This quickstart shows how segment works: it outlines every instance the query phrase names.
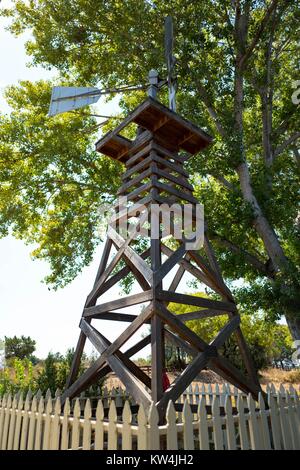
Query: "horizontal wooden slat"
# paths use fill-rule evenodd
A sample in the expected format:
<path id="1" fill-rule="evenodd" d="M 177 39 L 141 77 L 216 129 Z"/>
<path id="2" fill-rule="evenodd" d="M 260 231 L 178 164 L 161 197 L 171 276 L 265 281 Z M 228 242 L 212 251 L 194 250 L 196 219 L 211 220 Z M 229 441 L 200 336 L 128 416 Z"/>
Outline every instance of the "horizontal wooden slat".
<path id="1" fill-rule="evenodd" d="M 158 294 L 158 299 L 164 301 L 173 302 L 182 304 L 191 305 L 207 308 L 218 309 L 224 311 L 235 312 L 236 308 L 235 304 L 213 300 L 195 296 L 166 291 L 160 291 Z"/>
<path id="2" fill-rule="evenodd" d="M 153 300 L 153 293 L 152 288 L 151 290 L 121 298 L 104 303 L 95 306 L 89 307 L 84 309 L 83 316 L 86 317 L 92 317 L 95 315 L 106 312 L 112 310 L 126 308 L 126 307 L 149 301 Z"/>

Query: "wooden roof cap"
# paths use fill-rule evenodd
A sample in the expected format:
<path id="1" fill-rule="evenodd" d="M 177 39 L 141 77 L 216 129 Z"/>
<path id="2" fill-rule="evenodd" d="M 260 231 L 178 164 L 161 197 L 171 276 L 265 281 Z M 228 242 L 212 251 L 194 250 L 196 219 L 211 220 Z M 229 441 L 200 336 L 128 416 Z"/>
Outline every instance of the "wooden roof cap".
<path id="1" fill-rule="evenodd" d="M 166 146 L 170 145 L 178 151 L 182 149 L 193 155 L 210 144 L 213 140 L 211 136 L 201 129 L 172 111 L 156 100 L 149 97 L 136 108 L 112 131 L 104 135 L 96 144 L 96 150 L 119 161 L 124 162 L 129 158 L 130 150 L 134 146 L 134 142 L 124 137 L 119 134 L 127 125 L 133 122 L 150 131 L 159 138 L 162 143 L 165 142 Z"/>

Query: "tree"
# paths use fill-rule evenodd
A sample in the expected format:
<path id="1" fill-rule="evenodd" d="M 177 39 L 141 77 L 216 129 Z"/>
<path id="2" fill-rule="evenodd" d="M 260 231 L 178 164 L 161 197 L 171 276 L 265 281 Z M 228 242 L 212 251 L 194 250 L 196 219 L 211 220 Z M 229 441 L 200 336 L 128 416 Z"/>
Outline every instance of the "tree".
<path id="1" fill-rule="evenodd" d="M 163 20 L 166 14 L 172 14 L 176 23 L 177 72 L 179 81 L 178 112 L 214 134 L 215 142 L 207 151 L 192 159 L 189 167 L 197 184 L 197 195 L 204 204 L 209 233 L 227 280 L 244 279 L 244 285 L 236 289 L 237 298 L 245 310 L 263 308 L 273 320 L 284 314 L 294 339 L 300 339 L 299 262 L 299 219 L 297 203 L 299 179 L 299 132 L 297 120 L 298 105 L 292 102 L 293 83 L 297 78 L 297 38 L 296 19 L 299 15 L 296 2 L 285 0 L 201 0 L 194 2 L 179 0 L 150 2 L 141 0 L 111 1 L 40 0 L 28 2 L 17 0 L 11 9 L 2 12 L 12 18 L 11 31 L 17 35 L 29 28 L 34 38 L 26 44 L 34 63 L 56 68 L 60 75 L 58 81 L 109 86 L 144 82 L 150 68 L 159 68 L 160 76 L 166 76 L 163 61 Z M 79 148 L 73 126 L 75 121 L 81 130 L 86 118 L 80 112 L 78 118 L 68 115 L 45 124 L 38 93 L 33 97 L 28 84 L 8 90 L 9 102 L 15 102 L 14 95 L 19 95 L 12 118 L 2 117 L 1 133 L 5 143 L 1 151 L 6 168 L 0 172 L 11 182 L 2 189 L 7 204 L 1 219 L 2 234 L 12 225 L 17 236 L 39 244 L 35 254 L 50 260 L 52 272 L 47 281 L 59 286 L 73 278 L 78 270 L 90 260 L 96 242 L 94 235 L 97 193 L 81 183 L 99 187 L 102 195 L 114 194 L 117 179 L 107 171 L 117 168 L 87 149 L 91 142 L 87 135 Z M 144 97 L 140 91 L 122 98 L 121 105 L 126 112 Z M 21 183 L 24 171 L 28 182 L 34 182 L 34 188 L 24 189 Z M 62 147 L 52 126 L 59 127 L 64 137 Z M 12 162 L 19 158 L 29 160 L 20 166 L 6 161 L 8 154 Z M 49 196 L 55 211 L 49 211 L 46 200 Z M 78 158 L 78 149 L 83 154 L 83 163 Z M 33 209 L 35 197 L 39 202 L 37 209 Z M 95 170 L 86 169 L 91 161 Z M 105 179 L 98 171 L 104 169 Z M 48 158 L 43 167 L 44 153 Z M 30 158 L 32 147 L 35 158 Z M 42 176 L 47 178 L 46 188 Z"/>
<path id="2" fill-rule="evenodd" d="M 5 358 L 8 359 L 14 358 L 23 359 L 28 358 L 29 360 L 31 356 L 36 349 L 36 341 L 29 337 L 22 336 L 20 337 L 15 336 L 10 338 L 5 336 Z"/>

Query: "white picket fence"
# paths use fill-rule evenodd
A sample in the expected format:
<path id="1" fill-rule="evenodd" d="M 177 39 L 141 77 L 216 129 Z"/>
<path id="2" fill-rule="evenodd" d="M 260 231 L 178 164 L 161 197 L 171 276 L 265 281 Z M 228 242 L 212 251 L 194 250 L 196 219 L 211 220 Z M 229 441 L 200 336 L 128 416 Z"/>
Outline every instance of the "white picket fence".
<path id="1" fill-rule="evenodd" d="M 72 407 L 68 399 L 62 410 L 59 396 L 53 399 L 48 392 L 45 398 L 39 393 L 34 396 L 29 392 L 24 402 L 22 395 L 7 395 L 2 397 L 0 403 L 0 449 L 5 450 L 38 450 L 42 449 L 63 450 L 69 449 L 98 450 L 165 449 L 172 450 L 183 449 L 187 450 L 200 449 L 232 450 L 239 449 L 300 449 L 300 408 L 298 392 L 292 387 L 288 390 L 282 387 L 277 393 L 273 387 L 268 388 L 268 405 L 267 409 L 261 396 L 256 404 L 252 397 L 229 388 L 221 390 L 217 388 L 211 391 L 211 395 L 198 393 L 196 386 L 189 396 L 182 396 L 183 406 L 180 412 L 176 411 L 177 405 L 170 402 L 168 406 L 165 425 L 158 425 L 158 413 L 153 403 L 147 416 L 142 406 L 132 408 L 127 399 L 120 411 L 115 398 L 111 399 L 107 410 L 102 400 L 98 400 L 96 409 L 94 414 L 89 399 L 85 399 L 84 410 L 80 407 L 80 398 L 76 399 Z"/>

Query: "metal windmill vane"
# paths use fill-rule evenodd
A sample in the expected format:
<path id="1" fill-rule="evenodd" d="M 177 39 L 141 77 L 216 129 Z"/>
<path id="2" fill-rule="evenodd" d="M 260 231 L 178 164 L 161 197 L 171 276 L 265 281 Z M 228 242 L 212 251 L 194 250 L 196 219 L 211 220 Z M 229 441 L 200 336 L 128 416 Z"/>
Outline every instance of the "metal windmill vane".
<path id="1" fill-rule="evenodd" d="M 120 88 L 106 89 L 100 89 L 96 87 L 80 87 L 58 86 L 53 87 L 48 115 L 51 117 L 63 113 L 71 111 L 96 103 L 102 95 L 116 93 L 122 93 L 147 88 L 143 83 L 138 85 L 126 85 Z M 168 83 L 169 99 L 169 107 L 172 111 L 176 111 L 176 92 L 177 84 L 175 74 L 175 65 L 176 61 L 173 55 L 173 45 L 174 41 L 173 26 L 173 21 L 171 16 L 167 16 L 165 20 L 165 37 L 164 41 L 166 62 L 167 66 L 167 80 L 159 81 L 158 74 L 154 69 L 149 72 L 149 82 L 150 86 L 148 91 L 148 95 L 155 98 L 162 85 Z"/>

